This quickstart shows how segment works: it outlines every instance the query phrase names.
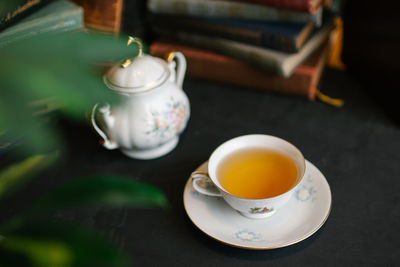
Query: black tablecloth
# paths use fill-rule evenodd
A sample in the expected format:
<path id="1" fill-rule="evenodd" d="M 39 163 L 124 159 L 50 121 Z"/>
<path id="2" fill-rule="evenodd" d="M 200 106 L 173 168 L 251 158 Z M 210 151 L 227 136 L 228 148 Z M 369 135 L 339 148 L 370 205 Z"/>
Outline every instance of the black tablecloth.
<path id="1" fill-rule="evenodd" d="M 116 174 L 136 178 L 159 187 L 166 194 L 171 206 L 170 210 L 154 209 L 94 209 L 56 214 L 55 216 L 95 228 L 103 232 L 119 247 L 127 252 L 136 266 L 345 266 L 353 265 L 360 266 L 394 266 L 399 262 L 400 234 L 399 228 L 400 222 L 400 127 L 392 122 L 364 91 L 361 85 L 345 72 L 327 69 L 324 74 L 320 89 L 329 95 L 344 99 L 345 105 L 340 109 L 318 101 L 312 102 L 304 99 L 187 79 L 183 85 L 191 103 L 191 117 L 176 149 L 167 155 L 158 159 L 146 161 L 130 159 L 118 151 L 109 151 L 98 145 L 98 138 L 89 125 L 64 122 L 59 126 L 67 142 L 66 156 L 58 165 L 45 172 L 12 198 L 13 202 L 1 203 L 2 218 L 6 218 L 17 212 L 38 196 L 64 181 L 94 174 Z M 191 223 L 183 208 L 183 190 L 190 173 L 206 160 L 215 147 L 233 137 L 254 133 L 270 134 L 281 137 L 295 144 L 312 163 L 325 175 L 332 192 L 332 210 L 326 223 L 314 235 L 294 245 L 277 249 L 261 251 L 247 250 L 228 246 L 206 236 Z"/>

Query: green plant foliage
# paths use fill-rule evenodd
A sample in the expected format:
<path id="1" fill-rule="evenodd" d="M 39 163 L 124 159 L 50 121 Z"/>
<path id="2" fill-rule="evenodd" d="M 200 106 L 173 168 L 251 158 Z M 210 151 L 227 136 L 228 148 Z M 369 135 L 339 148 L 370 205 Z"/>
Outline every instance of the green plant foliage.
<path id="1" fill-rule="evenodd" d="M 42 154 L 34 155 L 22 161 L 9 166 L 4 170 L 0 171 L 0 199 L 5 193 L 9 193 L 15 189 L 19 185 L 27 181 L 27 179 L 33 177 L 39 172 L 53 163 L 57 157 L 58 153 L 53 153 L 51 154 Z"/>
<path id="2" fill-rule="evenodd" d="M 52 212 L 61 209 L 67 209 L 86 206 L 125 207 L 137 208 L 148 207 L 167 207 L 167 200 L 160 190 L 148 184 L 142 183 L 132 179 L 116 176 L 107 176 L 96 176 L 74 180 L 61 185 L 44 196 L 28 210 L 30 214 L 35 214 L 43 212 Z"/>
<path id="3" fill-rule="evenodd" d="M 72 253 L 67 246 L 62 243 L 58 241 L 46 240 L 39 240 L 25 237 L 9 236 L 1 243 L 2 249 L 14 252 L 16 254 L 21 254 L 22 257 L 26 257 L 26 264 L 30 263 L 36 266 L 71 266 L 73 259 Z"/>
<path id="4" fill-rule="evenodd" d="M 126 43 L 128 38 L 124 36 L 118 37 L 81 32 L 56 34 L 42 34 L 28 40 L 16 42 L 0 48 L 0 146 L 11 141 L 18 140 L 18 146 L 30 154 L 36 154 L 23 160 L 0 171 L 0 199 L 56 160 L 57 153 L 37 154 L 38 151 L 56 151 L 64 142 L 42 114 L 48 114 L 48 110 L 56 109 L 68 119 L 81 120 L 85 118 L 85 114 L 95 103 L 104 102 L 112 103 L 119 100 L 116 94 L 110 92 L 105 86 L 102 80 L 105 65 L 136 56 L 138 49 L 134 45 L 127 47 Z M 130 266 L 128 257 L 104 238 L 91 230 L 51 219 L 48 219 L 54 211 L 97 205 L 109 207 L 167 207 L 167 201 L 162 192 L 150 185 L 144 184 L 130 178 L 102 175 L 87 178 L 75 179 L 54 189 L 43 196 L 25 212 L 0 223 L 0 266 L 33 266 L 42 267 L 55 266 L 59 267 L 74 266 Z"/>
<path id="5" fill-rule="evenodd" d="M 36 266 L 40 267 L 55 266 L 128 266 L 129 261 L 127 256 L 102 237 L 91 230 L 65 223 L 50 221 L 39 216 L 52 214 L 57 211 L 88 206 L 141 208 L 146 207 L 167 207 L 167 200 L 161 191 L 153 186 L 125 177 L 106 175 L 101 175 L 84 178 L 75 179 L 60 185 L 43 196 L 26 211 L 5 222 L 0 223 L 0 266 Z M 26 177 L 34 175 L 40 170 L 54 162 L 54 155 L 37 155 L 24 160 L 9 167 L 0 173 L 0 184 L 4 183 L 2 189 L 5 193 L 18 183 L 26 181 Z"/>
<path id="6" fill-rule="evenodd" d="M 59 267 L 76 266 L 128 266 L 129 261 L 127 255 L 119 250 L 114 246 L 108 240 L 92 230 L 67 223 L 61 222 L 33 222 L 24 224 L 10 232 L 0 243 L 0 266 L 16 266 L 9 263 L 13 262 L 26 263 L 19 266 L 33 266 L 44 267 L 55 266 Z"/>
<path id="7" fill-rule="evenodd" d="M 128 37 L 124 36 L 120 37 L 81 32 L 75 32 L 66 34 L 43 34 L 31 39 L 16 42 L 0 48 L 0 142 L 20 135 L 25 141 L 22 147 L 30 151 L 35 151 L 52 148 L 60 143 L 54 130 L 40 120 L 39 116 L 34 114 L 36 110 L 34 103 L 42 101 L 50 105 L 59 107 L 60 112 L 69 118 L 82 120 L 86 111 L 97 102 L 113 102 L 118 101 L 118 96 L 106 88 L 102 80 L 103 68 L 105 63 L 115 62 L 128 58 L 136 56 L 138 49 L 135 45 L 127 46 Z M 28 128 L 30 133 L 25 133 Z"/>

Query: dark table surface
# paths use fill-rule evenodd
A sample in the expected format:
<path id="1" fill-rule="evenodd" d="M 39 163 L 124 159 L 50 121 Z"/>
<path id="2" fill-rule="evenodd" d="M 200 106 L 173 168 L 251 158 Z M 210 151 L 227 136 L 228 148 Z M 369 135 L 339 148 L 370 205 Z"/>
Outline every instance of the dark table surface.
<path id="1" fill-rule="evenodd" d="M 30 183 L 28 189 L 22 190 L 12 203 L 1 203 L 2 218 L 8 217 L 25 206 L 33 199 L 62 182 L 87 175 L 109 173 L 132 177 L 159 187 L 165 194 L 171 206 L 170 210 L 150 209 L 97 209 L 55 214 L 59 217 L 102 230 L 116 245 L 127 252 L 136 266 L 358 266 L 394 266 L 400 264 L 399 250 L 400 246 L 400 129 L 364 91 L 362 86 L 345 72 L 327 69 L 324 74 L 320 89 L 329 95 L 342 98 L 346 104 L 341 108 L 336 108 L 318 101 L 312 102 L 303 99 L 187 79 L 183 85 L 191 103 L 191 117 L 176 149 L 167 155 L 158 159 L 146 161 L 130 159 L 118 151 L 108 151 L 97 144 L 99 139 L 87 124 L 62 123 L 61 127 L 68 145 L 65 159 L 56 168 L 52 168 Z M 194 226 L 186 214 L 183 204 L 183 190 L 190 173 L 206 160 L 210 154 L 220 143 L 237 136 L 252 133 L 262 133 L 281 137 L 295 144 L 312 163 L 325 175 L 332 191 L 332 210 L 326 222 L 314 235 L 294 245 L 272 250 L 256 251 L 237 248 L 223 244 L 205 235 Z"/>

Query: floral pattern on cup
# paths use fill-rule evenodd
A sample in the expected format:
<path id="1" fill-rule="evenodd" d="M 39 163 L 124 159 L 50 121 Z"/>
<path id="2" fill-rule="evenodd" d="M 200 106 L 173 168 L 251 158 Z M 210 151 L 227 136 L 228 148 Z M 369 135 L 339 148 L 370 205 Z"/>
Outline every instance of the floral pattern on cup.
<path id="1" fill-rule="evenodd" d="M 180 101 L 176 101 L 171 97 L 169 102 L 167 102 L 166 106 L 163 110 L 159 111 L 153 111 L 152 113 L 153 121 L 152 125 L 152 129 L 146 132 L 146 134 L 151 135 L 155 135 L 161 137 L 165 137 L 170 135 L 170 133 L 180 133 L 184 128 L 186 124 L 186 120 L 188 116 L 188 111 L 187 107 L 184 103 Z"/>
<path id="2" fill-rule="evenodd" d="M 236 238 L 241 240 L 244 241 L 252 242 L 257 241 L 262 241 L 262 237 L 261 235 L 256 233 L 252 231 L 250 231 L 246 229 L 242 230 L 241 230 L 235 233 L 234 235 Z"/>
<path id="3" fill-rule="evenodd" d="M 257 207 L 253 208 L 250 208 L 250 209 L 249 213 L 252 214 L 262 214 L 271 212 L 275 209 L 272 208 L 262 207 Z"/>

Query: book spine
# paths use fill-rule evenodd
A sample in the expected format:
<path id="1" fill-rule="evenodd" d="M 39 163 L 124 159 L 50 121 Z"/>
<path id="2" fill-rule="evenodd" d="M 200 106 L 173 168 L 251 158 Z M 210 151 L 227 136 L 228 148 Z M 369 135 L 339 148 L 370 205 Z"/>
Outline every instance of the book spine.
<path id="1" fill-rule="evenodd" d="M 298 45 L 298 40 L 297 36 L 290 35 L 286 35 L 281 32 L 270 32 L 254 29 L 243 28 L 230 25 L 201 20 L 192 19 L 178 18 L 171 16 L 160 16 L 154 15 L 151 20 L 151 27 L 154 32 L 163 31 L 171 32 L 176 30 L 184 32 L 194 32 L 209 36 L 218 37 L 245 43 L 254 45 L 278 50 L 291 53 L 297 52 L 301 44 Z"/>
<path id="2" fill-rule="evenodd" d="M 30 14 L 49 1 L 50 0 L 16 0 L 14 1 L 5 1 L 2 3 L 0 3 L 0 31 L 8 27 L 17 22 L 21 19 Z"/>
<path id="3" fill-rule="evenodd" d="M 242 61 L 247 62 L 268 71 L 281 74 L 281 65 L 280 58 L 273 55 L 274 54 L 280 54 L 277 52 L 271 52 L 268 50 L 253 46 L 225 39 L 201 35 L 178 31 L 167 32 L 156 28 L 155 30 L 158 35 L 163 38 L 172 38 L 187 44 L 193 45 L 197 47 L 205 48 L 215 52 L 230 56 Z"/>
<path id="4" fill-rule="evenodd" d="M 56 32 L 67 31 L 78 29 L 84 27 L 83 18 L 83 9 L 77 9 L 73 12 L 65 13 L 61 16 L 57 14 L 50 15 L 45 18 L 39 18 L 23 23 L 16 28 L 9 28 L 5 31 L 0 33 L 0 47 L 4 46 L 13 42 L 26 39 L 40 34 L 52 32 Z"/>
<path id="5" fill-rule="evenodd" d="M 297 53 L 286 53 L 271 49 L 259 47 L 221 38 L 183 32 L 175 31 L 168 33 L 163 37 L 175 39 L 184 43 L 211 50 L 212 51 L 226 55 L 255 66 L 267 71 L 286 77 L 290 76 L 295 68 L 299 65 L 326 40 L 328 39 L 333 26 L 331 23 L 327 23 L 312 36 Z M 161 36 L 162 32 L 158 31 Z"/>
<path id="6" fill-rule="evenodd" d="M 282 35 L 269 33 L 265 31 L 262 35 L 262 39 L 261 43 L 263 44 L 263 47 L 274 49 L 284 52 L 293 53 L 298 51 L 297 41 L 296 39 L 289 36 Z"/>
<path id="7" fill-rule="evenodd" d="M 94 30 L 95 30 L 117 34 L 120 32 L 122 23 L 123 0 L 74 0 L 72 1 L 81 6 L 84 10 L 84 20 L 85 26 Z"/>
<path id="8" fill-rule="evenodd" d="M 322 10 L 321 6 L 313 15 L 307 12 L 300 12 L 268 6 L 264 6 L 246 3 L 220 0 L 148 0 L 147 7 L 150 12 L 157 14 L 175 14 L 205 17 L 222 17 L 242 19 L 249 19 L 273 21 L 300 22 L 314 22 L 318 25 L 320 25 L 322 21 Z"/>
<path id="9" fill-rule="evenodd" d="M 242 62 L 229 57 L 191 47 L 163 42 L 155 42 L 150 45 L 150 54 L 154 56 L 162 57 L 172 50 L 178 50 L 184 54 L 188 63 L 187 72 L 187 76 L 192 78 L 224 83 L 265 91 L 304 97 L 312 100 L 315 98 L 312 92 L 309 92 L 310 84 L 313 75 L 313 71 L 294 72 L 294 74 L 288 78 L 269 74 Z"/>
<path id="10" fill-rule="evenodd" d="M 302 12 L 315 13 L 320 6 L 321 6 L 323 1 L 321 0 L 316 1 L 312 0 L 240 0 L 242 1 L 256 4 L 263 5 L 272 6 L 284 9 L 288 9 Z"/>

